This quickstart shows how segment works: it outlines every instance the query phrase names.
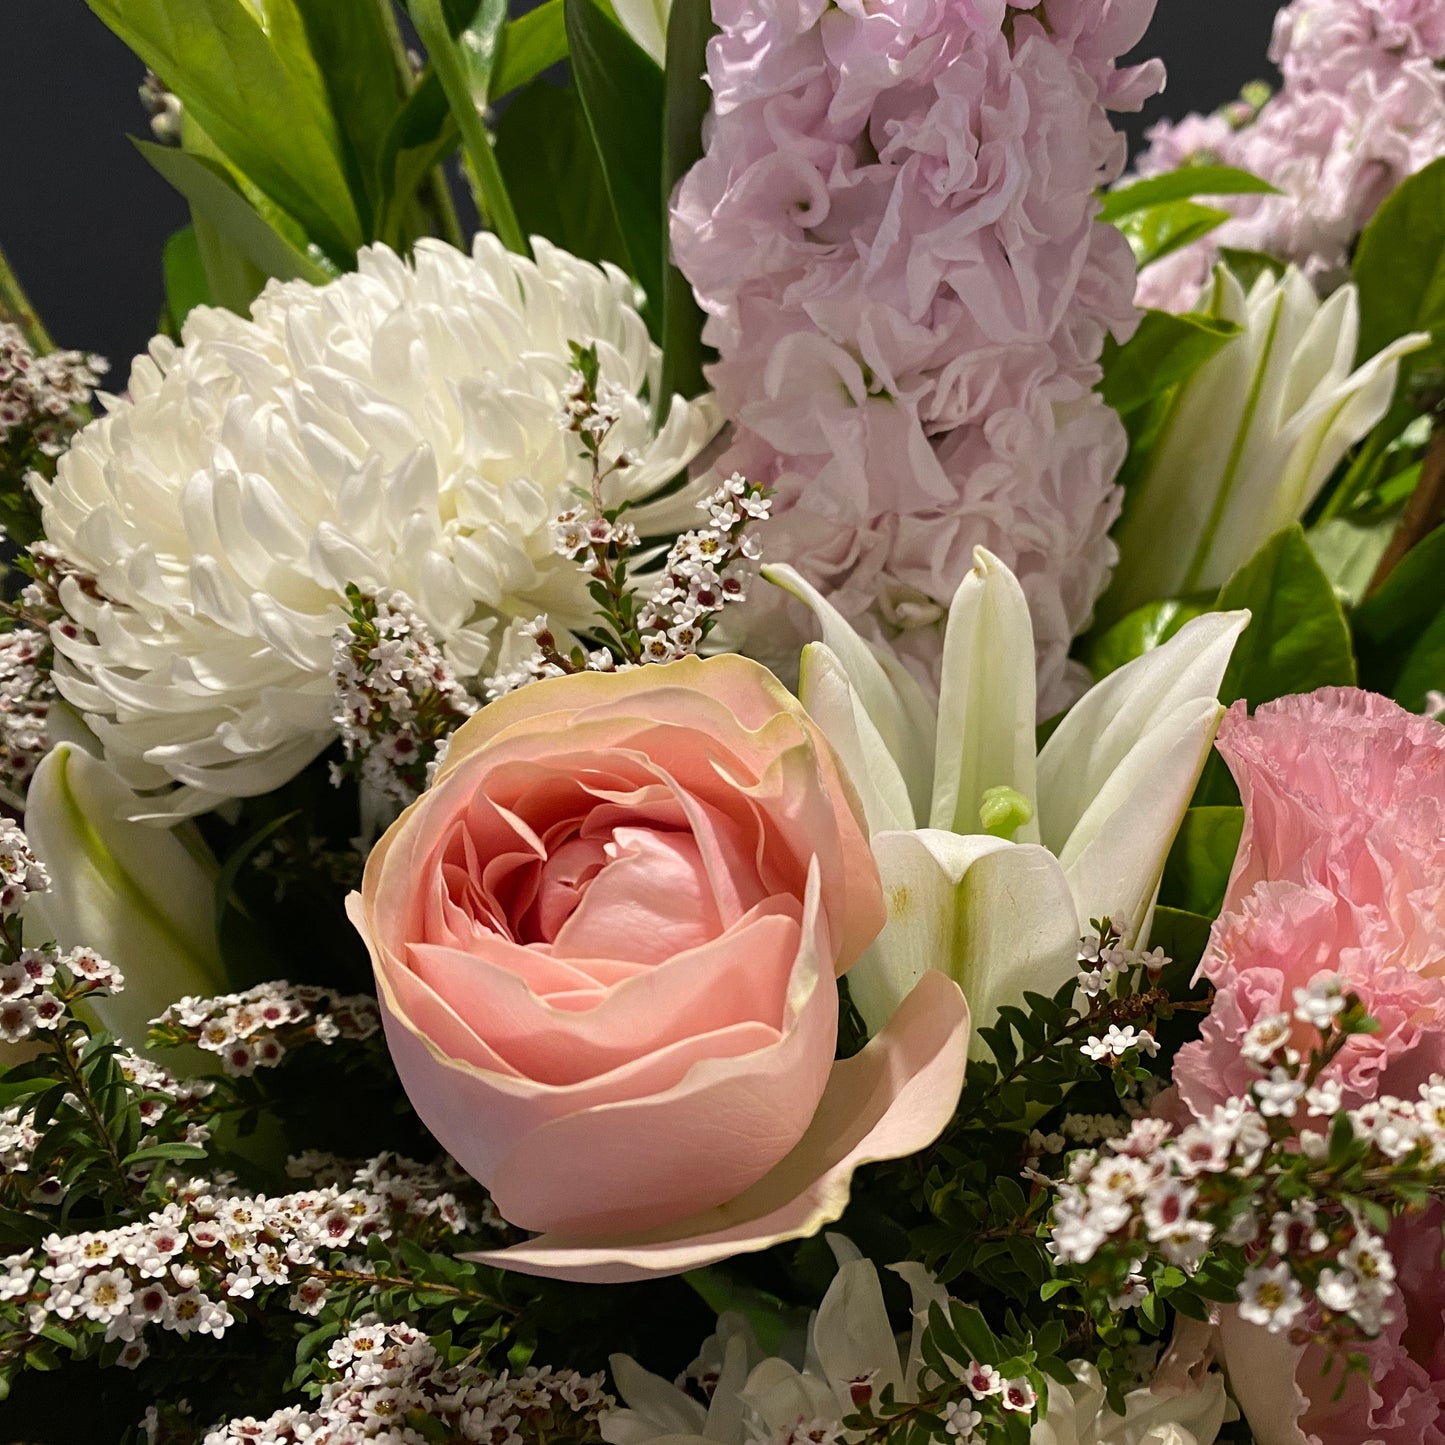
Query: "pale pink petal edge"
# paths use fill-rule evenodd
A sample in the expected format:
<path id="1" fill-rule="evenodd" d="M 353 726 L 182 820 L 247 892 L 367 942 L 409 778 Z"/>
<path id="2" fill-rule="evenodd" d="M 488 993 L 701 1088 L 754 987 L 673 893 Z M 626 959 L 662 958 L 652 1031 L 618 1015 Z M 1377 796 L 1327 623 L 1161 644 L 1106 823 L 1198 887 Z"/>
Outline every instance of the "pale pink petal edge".
<path id="1" fill-rule="evenodd" d="M 1297 1372 L 1304 1351 L 1286 1337 L 1240 1319 L 1237 1309 L 1230 1307 L 1220 1312 L 1219 1328 L 1221 1351 L 1229 1386 L 1259 1445 L 1311 1445 L 1298 1423 L 1308 1403 L 1297 1382 Z"/>
<path id="2" fill-rule="evenodd" d="M 758 1183 L 727 1204 L 666 1227 L 605 1240 L 545 1234 L 511 1248 L 467 1255 L 463 1258 L 521 1273 L 594 1283 L 622 1283 L 699 1268 L 739 1254 L 757 1252 L 789 1239 L 808 1237 L 841 1216 L 848 1202 L 853 1172 L 863 1164 L 908 1156 L 932 1144 L 953 1116 L 962 1087 L 967 1060 L 970 1022 L 967 1004 L 957 985 L 942 973 L 930 969 L 907 996 L 882 1031 L 856 1056 L 835 1064 L 812 1124 L 794 1149 Z"/>

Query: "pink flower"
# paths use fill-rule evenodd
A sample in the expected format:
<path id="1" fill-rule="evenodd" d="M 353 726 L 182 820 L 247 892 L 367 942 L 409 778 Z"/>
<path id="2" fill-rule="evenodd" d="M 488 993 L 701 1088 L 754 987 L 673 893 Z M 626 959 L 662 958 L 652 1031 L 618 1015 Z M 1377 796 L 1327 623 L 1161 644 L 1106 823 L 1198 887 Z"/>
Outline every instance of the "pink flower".
<path id="1" fill-rule="evenodd" d="M 1293 992 L 1323 973 L 1336 973 L 1380 1023 L 1380 1032 L 1351 1039 L 1329 1074 L 1343 1085 L 1343 1107 L 1355 1107 L 1384 1093 L 1410 1098 L 1432 1072 L 1445 1072 L 1445 744 L 1445 725 L 1409 713 L 1383 697 L 1354 689 L 1326 689 L 1264 705 L 1250 718 L 1241 703 L 1229 710 L 1216 742 L 1240 785 L 1247 824 L 1221 912 L 1200 968 L 1219 988 L 1200 1040 L 1181 1051 L 1174 1070 L 1183 1098 L 1196 1115 L 1245 1090 L 1255 1075 L 1238 1050 L 1245 1031 L 1258 1020 L 1294 1009 Z M 1307 1049 L 1313 1032 L 1297 1021 L 1295 1044 Z"/>
<path id="2" fill-rule="evenodd" d="M 1219 1336 L 1230 1384 L 1260 1445 L 1445 1445 L 1445 1280 L 1440 1269 L 1442 1208 L 1437 1202 L 1421 1214 L 1402 1216 L 1385 1239 L 1397 1272 L 1396 1286 L 1387 1305 L 1393 1317 L 1378 1337 L 1355 1346 L 1367 1359 L 1365 1371 L 1348 1375 L 1339 1398 L 1334 1398 L 1342 1383 L 1339 1365 L 1327 1371 L 1323 1349 L 1292 1345 L 1287 1337 L 1241 1321 L 1234 1310 L 1225 1311 Z M 1281 1380 L 1293 1380 L 1294 1389 L 1281 1389 Z"/>
<path id="3" fill-rule="evenodd" d="M 1138 302 L 1179 312 L 1195 304 L 1221 246 L 1266 252 L 1295 263 L 1312 279 L 1329 288 L 1346 274 L 1353 241 L 1397 184 L 1445 151 L 1445 10 L 1434 0 L 1296 0 L 1278 12 L 1270 55 L 1283 75 L 1283 87 L 1254 114 L 1247 105 L 1214 117 L 1191 116 L 1150 130 L 1151 149 L 1139 160 L 1140 174 L 1156 174 L 1193 160 L 1240 166 L 1272 183 L 1281 194 L 1218 198 L 1234 218 L 1203 239 L 1142 272 Z"/>
<path id="4" fill-rule="evenodd" d="M 1095 222 L 1095 189 L 1120 174 L 1125 153 L 1108 111 L 1135 108 L 1161 81 L 1157 64 L 1118 71 L 1114 62 L 1143 34 L 1154 0 L 1051 0 L 1010 8 L 1000 0 L 791 0 L 726 0 L 713 6 L 721 30 L 707 52 L 714 101 L 703 158 L 681 182 L 672 205 L 672 249 L 708 316 L 706 335 L 720 355 L 708 374 L 734 427 L 733 446 L 719 463 L 775 487 L 780 518 L 795 517 L 788 559 L 857 625 L 891 642 L 930 680 L 939 663 L 943 615 L 979 544 L 995 552 L 1025 584 L 1034 615 L 1042 711 L 1052 714 L 1078 694 L 1080 678 L 1066 660 L 1071 637 L 1085 624 L 1116 556 L 1107 535 L 1120 501 L 1114 478 L 1126 450 L 1123 426 L 1092 391 L 1106 334 L 1126 337 L 1135 325 L 1133 256 L 1117 229 Z M 795 654 L 800 620 L 764 591 L 754 599 L 750 647 L 760 650 L 784 632 Z"/>
<path id="5" fill-rule="evenodd" d="M 881 885 L 854 797 L 825 738 L 775 679 L 757 663 L 726 655 L 610 674 L 584 674 L 537 683 L 494 702 L 456 732 L 437 780 L 376 845 L 349 911 L 371 950 L 392 1058 L 419 1116 L 514 1224 L 547 1234 L 489 1259 L 526 1271 L 610 1280 L 683 1269 L 813 1231 L 842 1211 L 856 1164 L 912 1152 L 932 1140 L 955 1106 L 966 1055 L 967 1011 L 955 985 L 920 989 L 861 1054 L 836 1065 L 837 985 L 885 920 Z"/>

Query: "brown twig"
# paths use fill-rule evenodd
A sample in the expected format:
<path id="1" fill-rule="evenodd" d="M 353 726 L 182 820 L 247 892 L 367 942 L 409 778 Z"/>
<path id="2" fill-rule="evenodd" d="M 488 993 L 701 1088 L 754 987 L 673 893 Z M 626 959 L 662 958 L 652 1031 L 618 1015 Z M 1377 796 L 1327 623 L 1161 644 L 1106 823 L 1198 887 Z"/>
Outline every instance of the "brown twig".
<path id="1" fill-rule="evenodd" d="M 1422 465 L 1419 480 L 1405 507 L 1398 524 L 1367 588 L 1367 596 L 1378 589 L 1410 550 L 1439 524 L 1445 515 L 1445 427 L 1437 427 Z"/>

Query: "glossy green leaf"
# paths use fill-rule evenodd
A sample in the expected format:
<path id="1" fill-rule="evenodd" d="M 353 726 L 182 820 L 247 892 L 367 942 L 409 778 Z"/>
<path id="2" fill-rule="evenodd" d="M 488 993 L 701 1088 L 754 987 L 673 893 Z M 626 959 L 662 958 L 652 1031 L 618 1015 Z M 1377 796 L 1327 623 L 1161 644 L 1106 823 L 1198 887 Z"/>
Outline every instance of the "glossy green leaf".
<path id="1" fill-rule="evenodd" d="M 366 235 L 343 160 L 343 142 L 326 86 L 316 64 L 295 0 L 258 0 L 260 15 L 244 0 L 86 0 L 94 12 L 176 93 L 187 111 L 233 164 L 284 209 L 337 263 L 348 264 Z"/>
<path id="2" fill-rule="evenodd" d="M 500 51 L 493 76 L 492 91 L 493 97 L 501 97 L 530 82 L 544 71 L 564 60 L 568 52 L 563 0 L 545 0 L 542 4 L 509 22 L 502 33 Z"/>
<path id="3" fill-rule="evenodd" d="M 1239 846 L 1244 818 L 1242 807 L 1208 806 L 1190 808 L 1186 813 L 1166 863 L 1159 898 L 1167 905 L 1210 918 L 1217 916 L 1224 899 L 1227 884 Z"/>
<path id="4" fill-rule="evenodd" d="M 1218 253 L 1219 260 L 1225 264 L 1247 292 L 1263 274 L 1277 278 L 1283 275 L 1287 268 L 1285 262 L 1274 256 L 1263 252 L 1220 246 Z"/>
<path id="5" fill-rule="evenodd" d="M 1148 941 L 1150 945 L 1162 948 L 1175 966 L 1171 972 L 1176 977 L 1188 978 L 1193 973 L 1207 946 L 1212 923 L 1211 918 L 1188 910 L 1161 905 L 1154 910 Z"/>
<path id="6" fill-rule="evenodd" d="M 1274 193 L 1276 188 L 1261 178 L 1241 169 L 1219 165 L 1191 165 L 1141 180 L 1109 192 L 1104 196 L 1099 220 L 1115 221 L 1144 209 L 1203 195 L 1225 195 Z"/>
<path id="7" fill-rule="evenodd" d="M 1229 219 L 1230 212 L 1188 200 L 1178 200 L 1132 212 L 1117 223 L 1130 245 L 1140 269 L 1205 236 Z"/>
<path id="8" fill-rule="evenodd" d="M 1142 654 L 1165 643 L 1189 621 L 1211 609 L 1204 602 L 1193 599 L 1167 599 L 1148 603 L 1127 614 L 1102 632 L 1087 639 L 1082 650 L 1081 658 L 1097 681 Z"/>
<path id="9" fill-rule="evenodd" d="M 1101 362 L 1105 373 L 1099 390 L 1107 403 L 1122 414 L 1130 413 L 1158 397 L 1187 378 L 1241 330 L 1235 323 L 1202 315 L 1178 315 L 1156 310 L 1145 310 L 1135 334 L 1123 345 L 1107 340 Z"/>
<path id="10" fill-rule="evenodd" d="M 647 295 L 651 322 L 656 326 L 661 307 L 664 247 L 663 154 L 664 79 L 660 67 L 592 0 L 564 0 L 566 25 L 573 72 L 634 275 Z"/>
<path id="11" fill-rule="evenodd" d="M 671 261 L 666 228 L 666 209 L 675 186 L 702 154 L 702 127 L 712 96 L 705 77 L 707 42 L 716 31 L 708 0 L 673 0 L 668 22 L 663 177 L 664 266 L 661 404 L 665 409 L 674 394 L 692 398 L 706 388 L 702 367 L 708 356 L 702 340 L 703 315 L 688 281 Z"/>
<path id="12" fill-rule="evenodd" d="M 305 249 L 269 222 L 242 193 L 222 164 L 182 150 L 137 140 L 136 147 L 215 229 L 266 276 L 323 283 L 335 277 L 335 269 L 327 265 L 324 258 Z"/>
<path id="13" fill-rule="evenodd" d="M 1382 585 L 1356 609 L 1353 619 L 1364 685 L 1393 697 L 1411 710 L 1419 711 L 1430 689 L 1445 689 L 1445 527 L 1436 528 L 1404 556 Z"/>
<path id="14" fill-rule="evenodd" d="M 525 234 L 542 236 L 582 259 L 628 265 L 627 251 L 617 226 L 607 188 L 577 92 L 541 81 L 523 90 L 501 115 L 497 127 L 496 155 Z"/>
<path id="15" fill-rule="evenodd" d="M 1310 528 L 1306 536 L 1323 571 L 1347 607 L 1357 605 L 1365 593 L 1398 522 L 1398 514 L 1389 514 L 1379 520 L 1363 522 L 1337 517 Z"/>
<path id="16" fill-rule="evenodd" d="M 294 0 L 327 92 L 340 135 L 341 153 L 353 195 L 357 197 L 366 236 L 376 238 L 379 218 L 386 212 L 389 184 L 380 164 L 390 129 L 407 95 L 402 68 L 408 63 L 387 0 Z"/>
<path id="17" fill-rule="evenodd" d="M 211 303 L 211 296 L 205 265 L 194 225 L 178 230 L 167 241 L 163 254 L 163 274 L 168 320 L 177 334 L 194 306 Z"/>
<path id="18" fill-rule="evenodd" d="M 1251 621 L 1237 643 L 1220 691 L 1221 702 L 1229 703 L 1242 698 L 1252 707 L 1288 694 L 1308 692 L 1325 685 L 1353 685 L 1357 676 L 1349 628 L 1338 598 L 1305 539 L 1302 527 L 1296 524 L 1277 533 L 1220 589 L 1217 610 L 1250 609 Z"/>
<path id="19" fill-rule="evenodd" d="M 1395 339 L 1414 331 L 1430 331 L 1433 345 L 1405 359 L 1401 367 L 1401 385 L 1405 383 L 1406 373 L 1427 364 L 1439 365 L 1445 357 L 1445 161 L 1442 157 L 1404 181 L 1383 204 L 1362 233 L 1351 271 L 1359 293 L 1360 316 L 1359 359 L 1371 357 Z"/>

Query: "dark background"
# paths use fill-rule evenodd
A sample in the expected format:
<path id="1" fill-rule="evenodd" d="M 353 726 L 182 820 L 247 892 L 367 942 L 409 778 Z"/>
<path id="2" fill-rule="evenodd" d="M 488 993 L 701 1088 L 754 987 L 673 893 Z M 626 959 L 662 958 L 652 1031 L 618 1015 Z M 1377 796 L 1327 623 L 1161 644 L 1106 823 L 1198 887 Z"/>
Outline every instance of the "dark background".
<path id="1" fill-rule="evenodd" d="M 136 92 L 143 73 L 138 61 L 88 10 L 83 0 L 0 0 L 0 243 L 58 343 L 100 351 L 115 363 L 111 385 L 122 386 L 129 357 L 145 346 L 161 305 L 160 251 L 166 237 L 186 222 L 185 206 L 130 145 L 126 134 L 149 134 Z M 1132 138 L 1158 118 L 1214 108 L 1233 97 L 1244 82 L 1268 74 L 1266 53 L 1275 7 L 1271 0 L 1160 0 L 1155 22 L 1138 55 L 1162 55 L 1170 70 L 1170 86 L 1138 117 L 1127 118 Z"/>

